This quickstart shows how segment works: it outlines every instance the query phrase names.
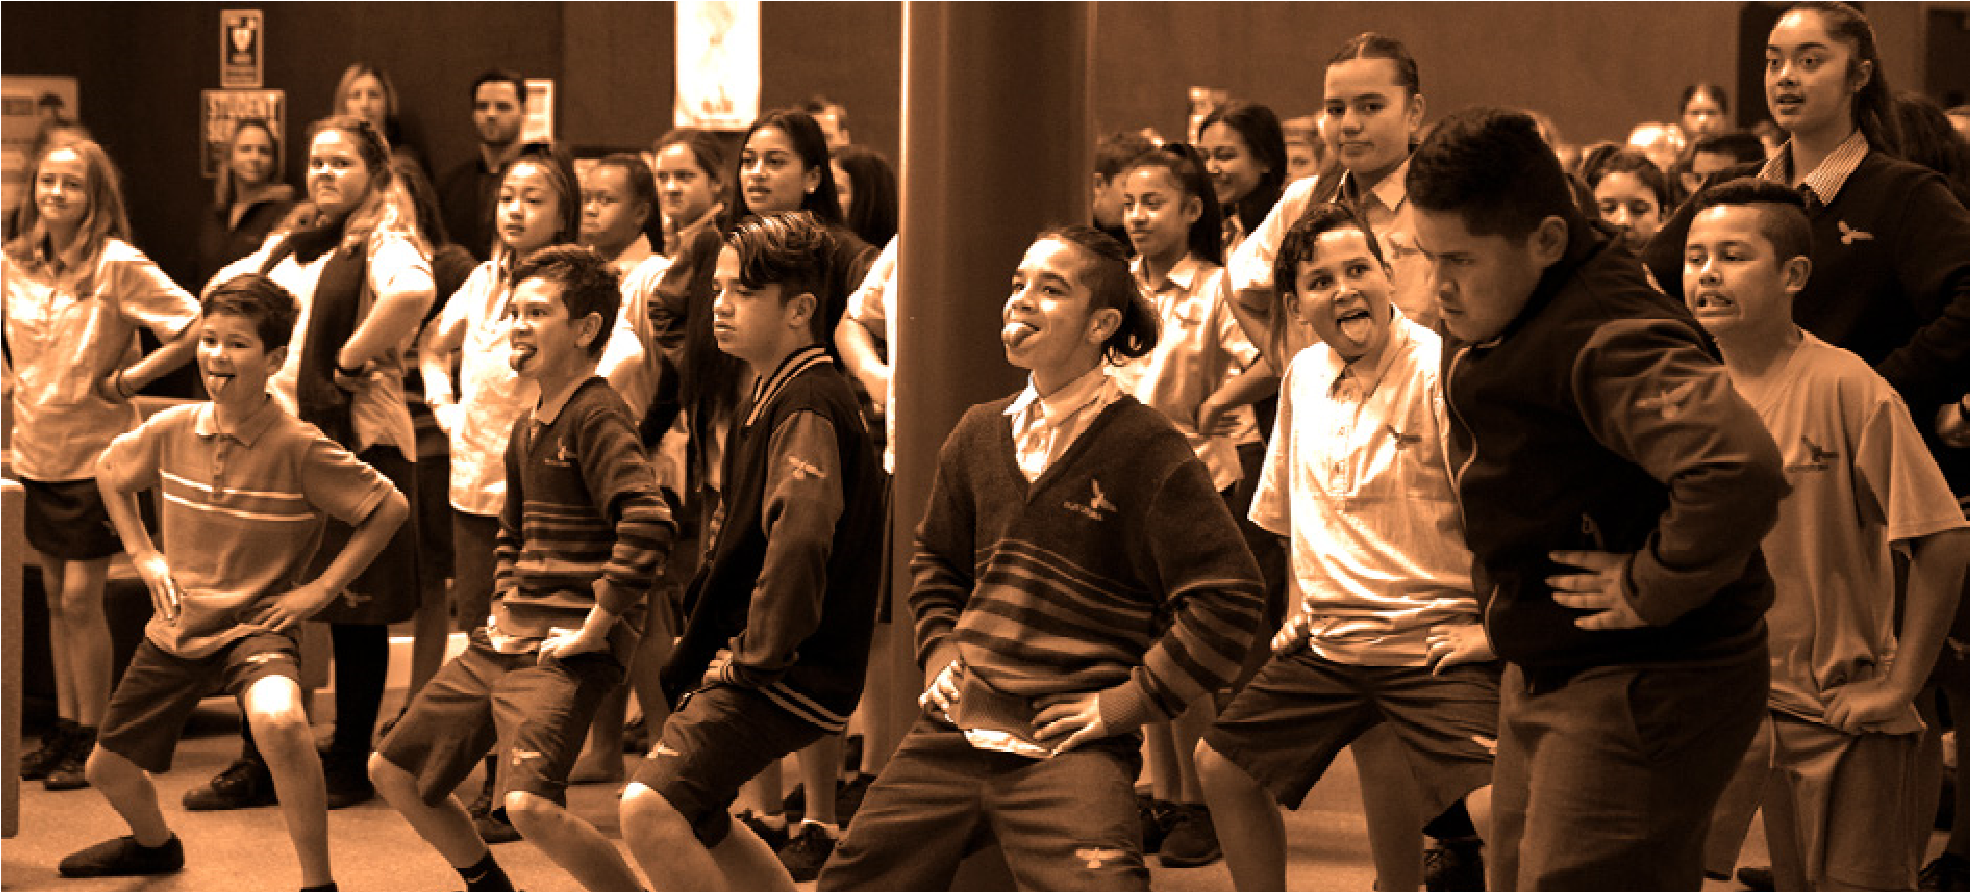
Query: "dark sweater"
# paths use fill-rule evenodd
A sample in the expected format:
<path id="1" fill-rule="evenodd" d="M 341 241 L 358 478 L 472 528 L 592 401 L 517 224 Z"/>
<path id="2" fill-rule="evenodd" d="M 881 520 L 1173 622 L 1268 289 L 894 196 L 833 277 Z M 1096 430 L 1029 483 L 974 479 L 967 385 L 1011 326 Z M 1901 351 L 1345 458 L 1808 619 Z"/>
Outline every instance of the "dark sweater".
<path id="1" fill-rule="evenodd" d="M 874 620 L 880 570 L 883 502 L 880 473 L 849 382 L 822 348 L 814 346 L 795 352 L 756 386 L 752 405 L 739 420 L 726 446 L 723 493 L 708 536 L 712 549 L 687 591 L 685 634 L 664 673 L 664 688 L 673 701 L 699 686 L 719 649 L 732 652 L 714 681 L 753 689 L 789 712 L 829 732 L 840 732 L 860 697 Z"/>
<path id="2" fill-rule="evenodd" d="M 495 625 L 504 635 L 543 638 L 551 628 L 578 629 L 596 603 L 623 618 L 610 633 L 611 650 L 626 666 L 640 632 L 646 596 L 671 548 L 675 528 L 637 435 L 628 408 L 604 379 L 593 376 L 581 384 L 551 421 L 538 425 L 531 411 L 516 422 L 506 456 L 507 492 L 495 544 Z"/>
<path id="3" fill-rule="evenodd" d="M 1444 389 L 1450 429 L 1448 455 L 1474 560 L 1473 582 L 1489 636 L 1500 657 L 1556 679 L 1591 665 L 1739 660 L 1764 653 L 1763 614 L 1774 592 L 1759 549 L 1787 489 L 1777 448 L 1759 418 L 1737 393 L 1689 311 L 1648 286 L 1637 258 L 1605 230 L 1575 231 L 1563 260 L 1548 269 L 1518 317 L 1493 341 L 1475 346 L 1445 337 Z M 1555 603 L 1547 577 L 1567 572 L 1547 558 L 1553 550 L 1589 550 L 1634 555 L 1624 569 L 1623 594 L 1648 626 L 1627 631 L 1584 631 L 1573 624 L 1585 612 Z"/>
<path id="4" fill-rule="evenodd" d="M 956 656 L 970 674 L 1006 693 L 1031 700 L 1048 695 L 1098 692 L 1099 714 L 1110 733 L 1129 733 L 1145 722 L 1170 718 L 1235 677 L 1262 622 L 1263 593 L 1258 567 L 1203 465 L 1163 414 L 1125 395 L 1107 409 L 1030 485 L 1017 464 L 1006 399 L 971 407 L 943 445 L 929 506 L 918 531 L 910 603 L 915 611 L 918 659 L 932 673 Z"/>

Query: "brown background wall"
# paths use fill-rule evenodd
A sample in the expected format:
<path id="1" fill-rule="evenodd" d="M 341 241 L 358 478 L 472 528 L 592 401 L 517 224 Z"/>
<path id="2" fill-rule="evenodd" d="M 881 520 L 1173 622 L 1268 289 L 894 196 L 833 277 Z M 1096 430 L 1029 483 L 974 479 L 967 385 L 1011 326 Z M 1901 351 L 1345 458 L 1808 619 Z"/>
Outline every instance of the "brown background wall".
<path id="1" fill-rule="evenodd" d="M 1153 124 L 1172 138 L 1183 133 L 1189 85 L 1227 87 L 1234 97 L 1267 103 L 1285 117 L 1314 111 L 1324 61 L 1346 37 L 1372 28 L 1403 37 L 1419 60 L 1432 115 L 1483 101 L 1548 110 L 1571 141 L 1618 138 L 1636 121 L 1669 116 L 1682 85 L 1701 80 L 1736 84 L 1740 3 L 1099 3 L 1095 5 L 1091 84 L 1094 133 Z M 266 14 L 266 86 L 288 91 L 291 139 L 327 110 L 335 81 L 345 64 L 363 58 L 389 69 L 403 98 L 406 131 L 437 175 L 467 156 L 473 145 L 466 94 L 478 71 L 496 63 L 558 81 L 557 134 L 579 147 L 647 146 L 672 120 L 673 3 L 260 3 Z M 199 209 L 210 185 L 196 174 L 198 90 L 217 86 L 218 14 L 224 3 L 8 3 L 0 15 L 0 65 L 9 74 L 76 76 L 84 118 L 125 171 L 137 241 L 175 275 L 189 274 Z M 902 8 L 896 3 L 772 2 L 762 12 L 762 109 L 790 105 L 820 91 L 849 107 L 854 137 L 896 159 Z M 1942 4 L 1874 3 L 1867 8 L 1880 34 L 1894 84 L 1922 85 L 1924 26 Z M 1037 120 L 1007 139 L 1048 139 L 1048 122 Z M 299 180 L 290 145 L 290 179 Z"/>

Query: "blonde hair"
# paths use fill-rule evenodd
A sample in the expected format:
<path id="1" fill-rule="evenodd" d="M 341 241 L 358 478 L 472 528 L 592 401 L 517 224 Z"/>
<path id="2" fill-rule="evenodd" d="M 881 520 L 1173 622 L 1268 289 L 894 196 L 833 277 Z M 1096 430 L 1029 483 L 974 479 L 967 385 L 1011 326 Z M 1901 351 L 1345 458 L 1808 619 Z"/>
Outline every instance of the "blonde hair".
<path id="1" fill-rule="evenodd" d="M 111 237 L 128 241 L 130 230 L 118 171 L 102 147 L 92 140 L 85 139 L 48 147 L 35 161 L 19 210 L 17 235 L 5 246 L 7 255 L 20 263 L 38 263 L 53 259 L 42 255 L 41 249 L 47 237 L 46 228 L 33 193 L 42 167 L 49 156 L 58 151 L 73 151 L 83 160 L 85 171 L 84 190 L 88 200 L 88 210 L 77 232 L 80 257 L 93 258 Z"/>
<path id="2" fill-rule="evenodd" d="M 338 131 L 351 138 L 370 176 L 370 191 L 362 204 L 350 212 L 344 223 L 344 229 L 366 229 L 373 233 L 392 232 L 408 237 L 425 257 L 432 255 L 430 245 L 418 228 L 414 202 L 394 168 L 388 141 L 379 130 L 364 119 L 350 115 L 334 115 L 316 122 L 309 128 L 309 147 L 323 133 L 330 130 Z"/>

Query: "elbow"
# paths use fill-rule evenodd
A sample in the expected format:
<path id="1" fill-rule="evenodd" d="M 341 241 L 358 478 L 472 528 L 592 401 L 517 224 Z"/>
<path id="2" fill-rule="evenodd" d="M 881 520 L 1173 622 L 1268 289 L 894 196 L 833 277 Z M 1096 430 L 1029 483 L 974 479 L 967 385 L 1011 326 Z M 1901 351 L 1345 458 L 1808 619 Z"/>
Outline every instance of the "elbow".
<path id="1" fill-rule="evenodd" d="M 381 531 L 387 534 L 393 534 L 409 518 L 409 508 L 408 501 L 402 493 L 392 488 L 381 503 L 372 512 L 366 523 L 374 525 Z"/>

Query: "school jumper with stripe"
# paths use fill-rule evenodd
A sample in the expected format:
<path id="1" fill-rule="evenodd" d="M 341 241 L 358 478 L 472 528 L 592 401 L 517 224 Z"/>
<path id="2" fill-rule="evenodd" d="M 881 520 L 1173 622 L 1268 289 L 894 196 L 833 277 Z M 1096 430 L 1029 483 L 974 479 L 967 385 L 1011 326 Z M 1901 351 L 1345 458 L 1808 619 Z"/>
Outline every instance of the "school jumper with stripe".
<path id="1" fill-rule="evenodd" d="M 932 674 L 957 657 L 969 673 L 1006 694 L 1027 698 L 1096 692 L 1103 724 L 1112 734 L 1129 734 L 1145 722 L 1167 719 L 1235 676 L 1261 623 L 1262 589 L 1258 568 L 1203 464 L 1162 414 L 1125 395 L 1111 405 L 1030 485 L 1019 469 L 1005 411 L 1012 398 L 972 407 L 943 446 L 932 496 L 918 532 L 910 602 L 915 612 L 919 660 Z"/>

